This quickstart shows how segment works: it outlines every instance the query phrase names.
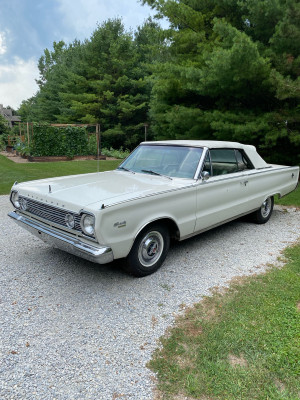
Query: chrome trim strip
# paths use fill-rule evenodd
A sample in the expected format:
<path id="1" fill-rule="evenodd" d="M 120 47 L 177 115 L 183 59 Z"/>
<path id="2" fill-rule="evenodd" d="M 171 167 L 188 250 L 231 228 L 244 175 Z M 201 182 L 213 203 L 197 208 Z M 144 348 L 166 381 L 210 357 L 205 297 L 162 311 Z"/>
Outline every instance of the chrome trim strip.
<path id="1" fill-rule="evenodd" d="M 200 172 L 201 172 L 203 167 L 204 161 L 206 157 L 207 151 L 208 153 L 208 149 L 207 147 L 203 147 L 203 151 L 199 161 L 198 166 L 195 173 L 194 178 L 195 180 L 199 179 Z"/>
<path id="2" fill-rule="evenodd" d="M 113 261 L 114 258 L 112 249 L 110 247 L 104 246 L 97 247 L 91 244 L 82 241 L 72 236 L 45 226 L 24 216 L 20 215 L 15 212 L 11 212 L 7 215 L 12 218 L 16 223 L 40 239 L 49 244 L 62 250 L 88 260 L 100 264 L 105 264 Z"/>
<path id="3" fill-rule="evenodd" d="M 289 166 L 282 168 L 278 168 L 270 170 L 269 167 L 266 167 L 267 171 L 261 170 L 258 171 L 256 168 L 256 172 L 251 172 L 255 170 L 255 169 L 251 170 L 247 170 L 234 172 L 230 174 L 231 176 L 226 178 L 227 174 L 221 175 L 222 178 L 216 179 L 212 179 L 215 178 L 214 176 L 210 177 L 208 181 L 205 182 L 206 185 L 211 184 L 217 182 L 225 181 L 238 178 L 243 178 L 250 177 L 267 172 L 279 171 L 279 170 L 283 171 L 292 168 L 296 168 L 294 167 Z M 246 173 L 249 172 L 248 174 Z"/>
<path id="4" fill-rule="evenodd" d="M 155 196 L 158 195 L 164 194 L 181 190 L 190 189 L 188 188 L 196 187 L 196 183 L 195 182 L 193 183 L 183 187 L 171 189 L 159 192 L 151 193 L 153 194 L 143 195 L 138 197 L 132 198 L 118 202 L 110 204 L 106 204 L 105 207 L 105 209 L 111 207 L 129 202 Z"/>
<path id="5" fill-rule="evenodd" d="M 146 223 L 141 227 L 140 227 L 135 236 L 133 242 L 135 241 L 137 237 L 141 232 L 144 229 L 149 225 L 162 220 L 165 219 L 172 221 L 175 225 L 176 226 L 179 233 L 179 238 L 180 236 L 180 230 L 177 223 L 172 217 L 168 216 L 160 216 L 162 217 L 154 218 Z"/>

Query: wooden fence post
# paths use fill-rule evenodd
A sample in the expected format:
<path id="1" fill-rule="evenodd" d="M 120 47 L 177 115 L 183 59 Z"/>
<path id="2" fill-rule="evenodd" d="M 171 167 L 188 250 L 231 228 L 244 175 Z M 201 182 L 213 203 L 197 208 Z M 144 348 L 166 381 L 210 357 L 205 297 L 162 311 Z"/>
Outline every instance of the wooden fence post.
<path id="1" fill-rule="evenodd" d="M 29 122 L 27 122 L 27 137 L 28 147 L 30 145 L 29 132 Z"/>
<path id="2" fill-rule="evenodd" d="M 98 160 L 100 158 L 101 150 L 101 133 L 100 124 L 96 124 L 96 129 L 97 145 L 97 156 Z"/>

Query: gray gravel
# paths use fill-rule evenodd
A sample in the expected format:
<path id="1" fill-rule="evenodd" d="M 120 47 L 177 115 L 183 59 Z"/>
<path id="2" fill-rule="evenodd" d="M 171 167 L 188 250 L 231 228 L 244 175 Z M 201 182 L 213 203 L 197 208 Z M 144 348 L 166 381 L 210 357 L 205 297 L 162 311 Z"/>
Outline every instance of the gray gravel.
<path id="1" fill-rule="evenodd" d="M 157 340 L 172 323 L 184 304 L 190 305 L 198 301 L 214 286 L 225 285 L 234 276 L 256 273 L 264 270 L 266 264 L 275 262 L 282 249 L 298 239 L 300 228 L 300 212 L 291 208 L 287 212 L 277 207 L 268 225 L 258 225 L 237 221 L 173 246 L 164 266 L 156 274 L 140 279 L 129 277 L 120 268 L 120 262 L 105 266 L 99 266 L 51 248 L 20 228 L 5 215 L 11 208 L 8 196 L 0 196 L 0 228 L 1 302 L 0 322 L 1 336 L 0 399 L 87 399 L 108 400 L 112 399 L 151 400 L 154 374 L 145 367 L 157 345 Z"/>

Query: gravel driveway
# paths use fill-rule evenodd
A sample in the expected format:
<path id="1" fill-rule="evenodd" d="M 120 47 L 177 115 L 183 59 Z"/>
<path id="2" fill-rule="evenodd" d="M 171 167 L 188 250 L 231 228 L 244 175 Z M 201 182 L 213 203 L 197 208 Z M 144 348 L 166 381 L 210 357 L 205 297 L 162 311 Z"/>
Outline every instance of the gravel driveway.
<path id="1" fill-rule="evenodd" d="M 297 240 L 300 228 L 300 212 L 293 209 L 287 211 L 277 208 L 267 225 L 256 225 L 239 221 L 234 222 L 173 246 L 163 268 L 153 275 L 139 279 L 128 276 L 119 268 L 120 262 L 105 266 L 99 266 L 51 248 L 20 228 L 6 216 L 11 207 L 8 196 L 0 196 L 0 232 L 1 298 L 0 326 L 1 332 L 0 399 L 52 399 L 143 400 L 152 399 L 153 375 L 145 366 L 157 344 L 157 340 L 173 321 L 174 315 L 179 313 L 184 304 L 189 305 L 200 300 L 212 287 L 226 284 L 232 277 L 262 271 L 265 264 L 274 262 L 284 247 Z"/>

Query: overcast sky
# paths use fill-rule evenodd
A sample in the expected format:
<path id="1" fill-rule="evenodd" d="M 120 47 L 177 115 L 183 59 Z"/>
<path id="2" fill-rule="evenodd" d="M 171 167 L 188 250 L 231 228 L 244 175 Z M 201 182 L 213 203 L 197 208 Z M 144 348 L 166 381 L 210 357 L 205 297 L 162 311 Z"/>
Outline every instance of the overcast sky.
<path id="1" fill-rule="evenodd" d="M 148 16 L 155 14 L 149 7 L 141 5 L 138 0 L 7 0 L 0 0 L 0 104 L 17 109 L 22 101 L 27 99 L 36 93 L 38 88 L 35 82 L 38 75 L 37 63 L 45 48 L 51 49 L 54 41 L 64 40 L 68 44 L 75 39 L 83 40 L 90 37 L 97 25 L 110 18 L 121 17 L 127 30 L 135 30 L 136 26 L 141 25 Z"/>

